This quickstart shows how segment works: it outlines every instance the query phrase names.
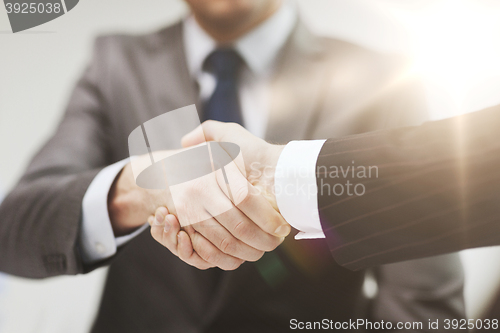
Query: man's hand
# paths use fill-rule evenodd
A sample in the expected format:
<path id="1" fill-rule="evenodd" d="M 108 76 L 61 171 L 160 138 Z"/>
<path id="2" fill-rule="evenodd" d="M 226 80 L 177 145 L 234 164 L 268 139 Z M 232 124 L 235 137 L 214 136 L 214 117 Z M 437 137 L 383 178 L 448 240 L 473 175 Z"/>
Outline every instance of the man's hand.
<path id="1" fill-rule="evenodd" d="M 227 231 L 234 234 L 238 230 L 232 229 L 224 230 L 219 223 L 204 223 L 185 227 L 183 231 L 175 215 L 169 213 L 168 209 L 164 207 L 159 207 L 155 214 L 148 219 L 153 237 L 181 259 L 187 263 L 200 269 L 205 269 L 217 266 L 223 268 L 236 269 L 243 261 L 242 254 L 246 253 L 246 261 L 254 261 L 260 258 L 265 252 L 256 253 L 245 247 L 243 243 L 232 240 Z M 244 128 L 236 124 L 207 121 L 200 127 L 184 137 L 182 143 L 186 147 L 193 146 L 208 141 L 231 142 L 239 145 L 243 155 L 245 172 L 251 185 L 251 192 L 248 198 L 262 198 L 259 194 L 263 195 L 277 212 L 278 210 L 274 193 L 274 175 L 279 157 L 284 147 L 269 144 L 247 132 Z M 257 221 L 268 218 L 268 214 L 261 207 L 267 208 L 265 204 L 253 205 L 244 202 L 237 207 L 243 210 L 248 216 Z M 209 241 L 199 233 L 200 228 L 208 227 L 210 234 Z M 237 253 L 236 257 L 227 256 L 228 248 L 232 248 L 232 253 Z M 285 228 L 287 235 L 290 230 L 289 224 L 279 228 Z M 254 242 L 263 235 L 253 237 Z M 250 256 L 257 255 L 253 258 L 247 258 Z M 273 250 L 275 246 L 266 250 Z M 237 156 L 230 156 L 234 159 Z M 238 235 L 243 238 L 242 234 Z"/>
<path id="2" fill-rule="evenodd" d="M 149 216 L 155 211 L 157 207 L 164 206 L 171 207 L 171 199 L 169 195 L 159 195 L 158 191 L 150 191 L 142 188 L 136 185 L 132 170 L 131 164 L 129 162 L 116 178 L 110 190 L 108 197 L 108 210 L 111 223 L 114 233 L 116 237 L 128 234 L 144 224 Z"/>
<path id="3" fill-rule="evenodd" d="M 209 120 L 204 123 L 183 138 L 182 143 L 183 147 L 190 147 L 208 141 L 225 142 L 229 142 L 237 144 L 241 150 L 245 164 L 245 170 L 248 180 L 271 204 L 279 212 L 276 202 L 276 198 L 274 192 L 274 177 L 279 157 L 285 146 L 270 144 L 263 140 L 253 135 L 237 123 L 226 123 Z"/>
<path id="4" fill-rule="evenodd" d="M 177 219 L 171 223 L 166 223 L 168 212 L 175 213 L 175 207 L 169 190 L 146 190 L 137 186 L 129 163 L 124 169 L 113 185 L 109 196 L 108 205 L 113 229 L 117 236 L 129 233 L 148 220 L 152 227 L 151 231 L 154 238 L 186 262 L 201 269 L 216 266 L 226 270 L 236 269 L 243 261 L 256 261 L 267 251 L 275 249 L 290 231 L 290 227 L 268 201 L 260 195 L 260 191 L 245 180 L 237 183 L 248 189 L 246 197 L 239 201 L 237 209 L 234 205 L 223 213 L 192 225 L 184 224 L 184 231 L 180 232 L 180 225 Z M 208 186 L 187 186 L 180 197 L 182 202 L 176 200 L 175 204 L 210 212 L 215 204 L 226 207 L 232 203 L 216 181 Z M 180 252 L 176 246 L 186 244 L 177 240 L 190 240 L 191 254 L 187 255 L 189 251 L 185 245 Z M 154 213 L 157 218 L 153 221 L 147 217 Z M 233 176 L 244 177 L 238 170 Z"/>
<path id="5" fill-rule="evenodd" d="M 159 207 L 154 216 L 148 217 L 148 222 L 151 227 L 151 233 L 154 239 L 169 249 L 172 253 L 188 264 L 202 270 L 214 267 L 218 267 L 225 270 L 233 270 L 239 267 L 245 260 L 229 255 L 216 246 L 202 235 L 194 230 L 193 226 L 188 226 L 181 230 L 181 227 L 176 216 L 169 213 L 165 207 Z M 239 244 L 237 240 L 235 243 L 242 247 L 242 250 L 254 258 L 246 260 L 251 261 L 255 261 L 261 258 L 265 251 L 259 251 L 252 248 L 245 248 L 245 244 Z M 223 227 L 219 225 L 214 225 L 214 233 L 220 232 L 223 236 L 228 233 Z"/>

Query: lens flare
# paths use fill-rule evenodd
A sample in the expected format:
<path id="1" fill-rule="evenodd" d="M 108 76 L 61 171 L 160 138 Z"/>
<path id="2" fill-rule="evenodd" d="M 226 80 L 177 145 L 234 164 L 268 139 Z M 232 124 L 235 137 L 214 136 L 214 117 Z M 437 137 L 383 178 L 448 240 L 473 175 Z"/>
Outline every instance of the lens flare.
<path id="1" fill-rule="evenodd" d="M 413 40 L 414 73 L 422 77 L 430 89 L 431 99 L 440 104 L 435 118 L 441 118 L 469 112 L 491 105 L 500 103 L 500 2 L 488 0 L 437 0 L 433 1 L 422 2 L 420 6 L 413 6 L 412 10 L 396 7 L 392 9 L 394 14 L 408 30 Z"/>

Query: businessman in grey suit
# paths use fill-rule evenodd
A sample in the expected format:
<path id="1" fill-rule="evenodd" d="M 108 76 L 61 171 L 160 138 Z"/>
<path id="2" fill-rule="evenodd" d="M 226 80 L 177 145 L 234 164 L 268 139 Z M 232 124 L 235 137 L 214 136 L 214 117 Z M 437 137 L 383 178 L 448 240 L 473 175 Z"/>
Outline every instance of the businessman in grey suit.
<path id="1" fill-rule="evenodd" d="M 316 37 L 302 25 L 292 3 L 277 1 L 219 1 L 216 6 L 210 1 L 189 1 L 194 16 L 154 33 L 137 36 L 108 36 L 97 39 L 92 62 L 73 92 L 65 115 L 55 134 L 32 161 L 26 173 L 0 207 L 0 269 L 9 273 L 34 278 L 88 272 L 103 265 L 111 265 L 93 332 L 123 331 L 180 332 L 288 332 L 290 319 L 316 320 L 326 318 L 343 321 L 360 317 L 395 321 L 463 318 L 462 275 L 457 257 L 453 255 L 402 266 L 387 266 L 378 269 L 380 293 L 372 305 L 361 295 L 364 271 L 352 272 L 337 265 L 330 254 L 325 239 L 296 240 L 289 237 L 276 251 L 267 253 L 257 262 L 242 262 L 223 252 L 218 266 L 236 271 L 223 271 L 217 268 L 202 270 L 190 266 L 192 258 L 179 258 L 154 241 L 143 225 L 160 203 L 127 195 L 127 137 L 132 130 L 153 117 L 186 105 L 196 104 L 202 119 L 236 120 L 257 135 L 282 144 L 295 139 L 321 139 L 330 137 L 333 130 L 339 136 L 389 127 L 417 124 L 426 119 L 418 84 L 405 76 L 405 62 L 397 57 L 379 54 L 343 41 Z M 224 91 L 213 54 L 227 62 L 238 64 L 238 89 Z M 231 113 L 221 116 L 217 112 L 234 97 L 235 91 L 240 103 Z M 280 244 L 273 238 L 269 238 L 273 248 Z M 411 280 L 409 276 L 423 278 Z"/>

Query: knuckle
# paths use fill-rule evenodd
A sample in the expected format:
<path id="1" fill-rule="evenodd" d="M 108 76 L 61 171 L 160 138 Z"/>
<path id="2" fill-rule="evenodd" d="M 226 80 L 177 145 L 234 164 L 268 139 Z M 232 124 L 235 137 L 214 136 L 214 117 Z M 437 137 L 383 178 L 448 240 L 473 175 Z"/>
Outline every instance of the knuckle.
<path id="1" fill-rule="evenodd" d="M 272 214 L 271 218 L 270 216 L 268 220 L 269 221 L 265 224 L 265 228 L 268 233 L 274 233 L 277 227 L 283 224 L 283 222 L 279 215 L 277 214 Z"/>
<path id="2" fill-rule="evenodd" d="M 228 254 L 235 253 L 237 245 L 236 244 L 236 243 L 232 237 L 226 237 L 221 240 L 219 248 L 221 249 L 221 251 Z"/>
<path id="3" fill-rule="evenodd" d="M 248 184 L 245 182 L 236 188 L 233 194 L 233 198 L 234 200 L 237 205 L 244 205 L 249 202 L 251 198 L 251 194 L 249 192 L 248 188 Z"/>
<path id="4" fill-rule="evenodd" d="M 111 219 L 117 221 L 122 221 L 126 219 L 130 214 L 131 209 L 130 205 L 128 201 L 122 197 L 119 197 L 115 199 L 110 201 L 108 205 L 108 209 Z"/>
<path id="5" fill-rule="evenodd" d="M 239 239 L 246 238 L 244 237 L 249 235 L 249 229 L 250 229 L 247 224 L 244 220 L 240 220 L 242 221 L 237 222 L 233 230 L 235 236 Z"/>
<path id="6" fill-rule="evenodd" d="M 165 206 L 162 206 L 158 207 L 155 211 L 155 215 L 160 215 L 164 217 L 169 213 L 167 208 Z"/>
<path id="7" fill-rule="evenodd" d="M 214 126 L 216 123 L 216 121 L 212 120 L 207 120 L 203 123 L 203 127 L 209 128 L 210 127 Z"/>
<path id="8" fill-rule="evenodd" d="M 214 249 L 202 249 L 199 254 L 203 259 L 209 263 L 216 264 L 219 262 L 219 257 L 218 252 Z"/>
<path id="9" fill-rule="evenodd" d="M 240 124 L 232 122 L 227 125 L 231 127 L 228 128 L 232 131 L 238 131 L 243 127 Z"/>

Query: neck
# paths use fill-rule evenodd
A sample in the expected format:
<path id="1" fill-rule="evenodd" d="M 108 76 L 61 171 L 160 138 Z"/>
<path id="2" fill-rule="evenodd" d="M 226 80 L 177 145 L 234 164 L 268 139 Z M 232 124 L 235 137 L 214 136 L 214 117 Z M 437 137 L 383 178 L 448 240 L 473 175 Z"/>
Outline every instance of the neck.
<path id="1" fill-rule="evenodd" d="M 228 22 L 220 22 L 220 20 L 210 20 L 194 13 L 193 14 L 197 22 L 212 38 L 220 44 L 228 44 L 238 39 L 259 25 L 273 15 L 280 7 L 282 1 L 274 1 L 273 5 L 268 7 L 264 12 L 260 13 L 260 15 L 245 21 L 246 20 L 228 20 Z"/>

